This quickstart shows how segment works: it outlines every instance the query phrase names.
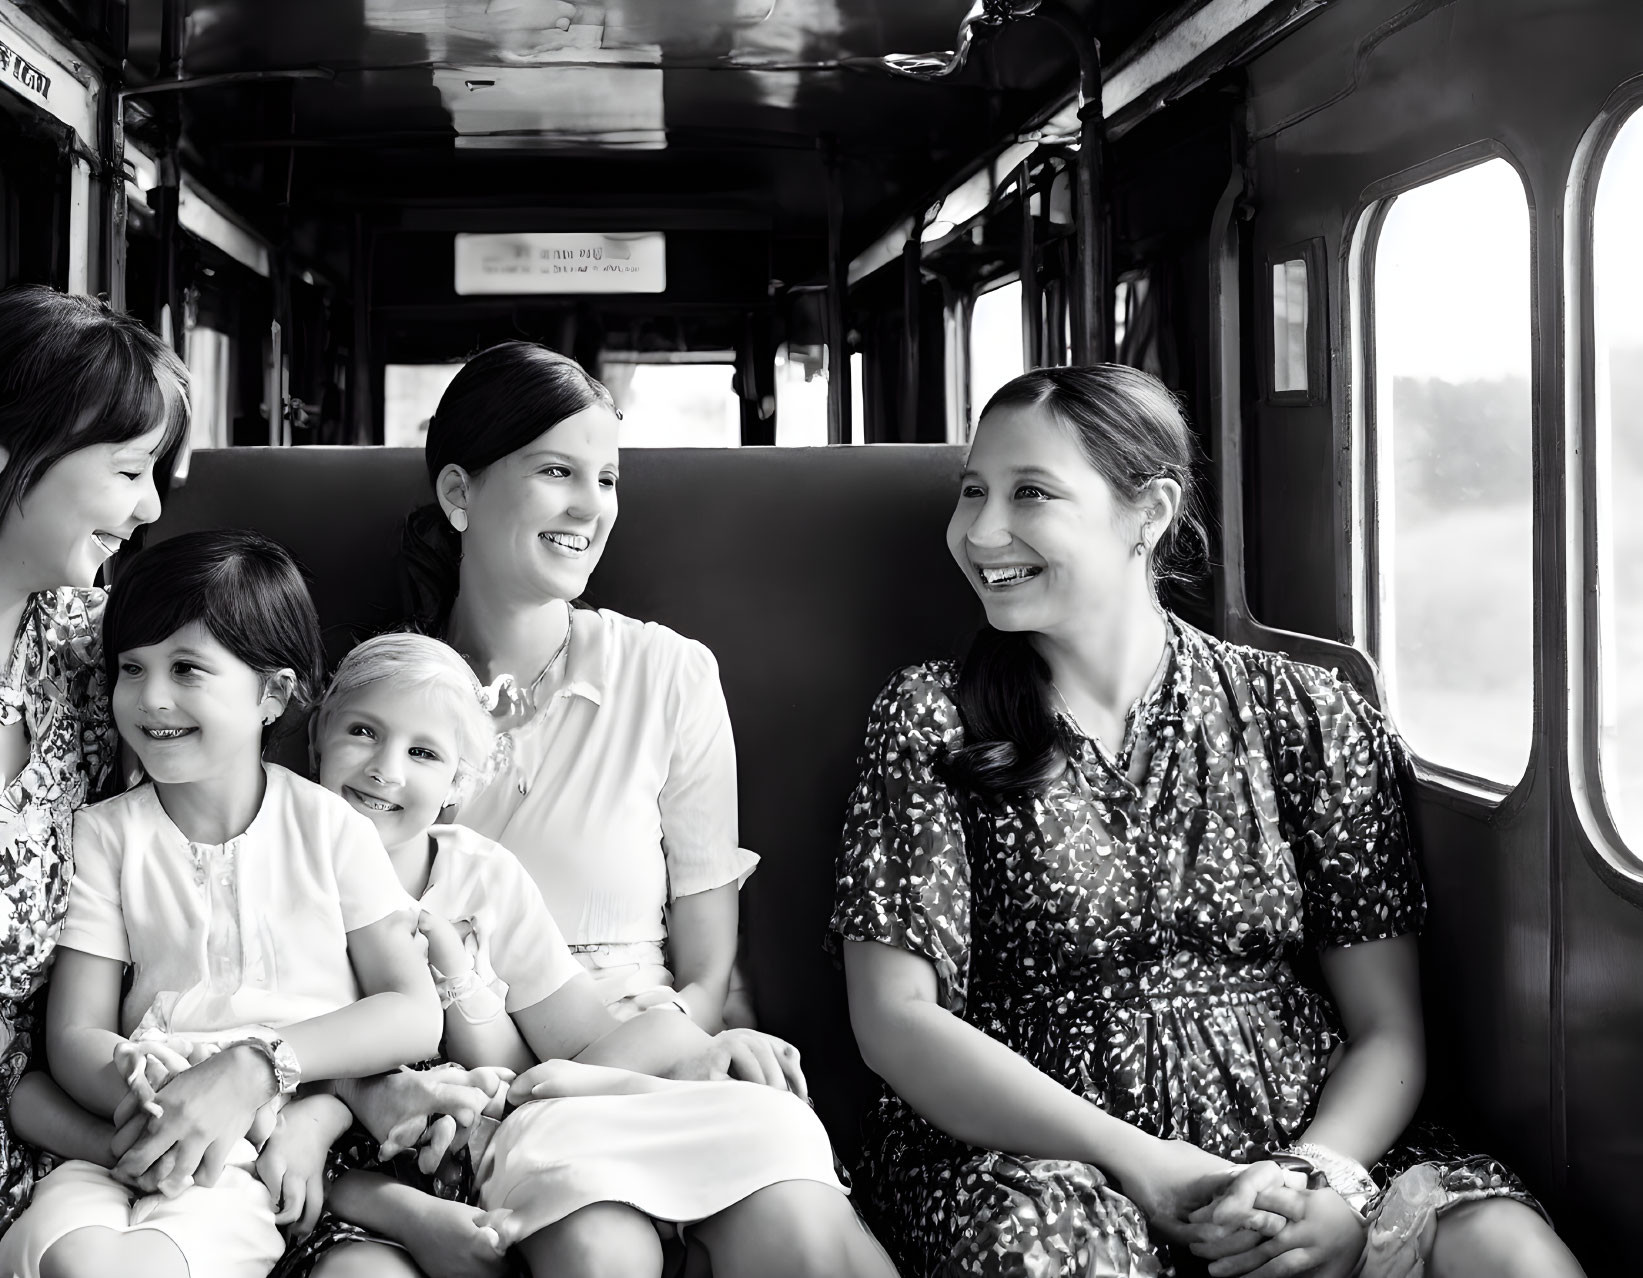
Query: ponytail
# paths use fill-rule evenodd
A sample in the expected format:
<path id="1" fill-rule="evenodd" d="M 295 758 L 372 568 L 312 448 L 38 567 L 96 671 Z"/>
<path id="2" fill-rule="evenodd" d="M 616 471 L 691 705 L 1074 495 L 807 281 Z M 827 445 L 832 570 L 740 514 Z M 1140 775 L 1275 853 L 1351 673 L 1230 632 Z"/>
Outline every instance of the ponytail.
<path id="1" fill-rule="evenodd" d="M 414 629 L 435 636 L 445 633 L 458 591 L 461 554 L 460 536 L 450 525 L 441 507 L 435 502 L 415 509 L 405 520 L 401 548 L 401 589 L 403 614 Z"/>

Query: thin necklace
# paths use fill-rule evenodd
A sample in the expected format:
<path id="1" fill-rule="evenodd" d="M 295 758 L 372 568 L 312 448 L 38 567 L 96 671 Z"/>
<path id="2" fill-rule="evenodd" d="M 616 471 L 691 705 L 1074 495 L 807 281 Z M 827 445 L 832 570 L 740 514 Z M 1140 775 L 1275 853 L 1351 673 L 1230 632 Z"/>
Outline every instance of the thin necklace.
<path id="1" fill-rule="evenodd" d="M 1125 739 L 1129 739 L 1131 722 L 1137 715 L 1138 710 L 1148 701 L 1156 690 L 1168 665 L 1173 649 L 1166 640 L 1164 651 L 1143 692 L 1131 705 L 1125 716 Z M 1067 720 L 1080 737 L 1093 740 L 1093 736 L 1084 729 L 1061 690 L 1052 677 L 1049 684 Z"/>
<path id="2" fill-rule="evenodd" d="M 571 639 L 574 608 L 567 601 L 566 606 L 567 610 L 564 636 L 558 646 L 529 685 L 522 690 L 510 693 L 510 700 L 517 699 L 518 707 L 534 713 L 538 707 L 536 698 L 539 689 L 545 678 L 567 653 Z M 518 689 L 517 681 L 513 686 Z"/>

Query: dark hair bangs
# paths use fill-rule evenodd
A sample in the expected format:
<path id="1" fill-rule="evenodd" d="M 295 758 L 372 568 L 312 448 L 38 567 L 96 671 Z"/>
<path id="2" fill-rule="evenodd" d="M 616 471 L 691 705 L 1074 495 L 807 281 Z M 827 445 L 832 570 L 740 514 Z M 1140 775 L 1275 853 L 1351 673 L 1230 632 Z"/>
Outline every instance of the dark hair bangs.
<path id="1" fill-rule="evenodd" d="M 289 667 L 297 680 L 288 709 L 307 709 L 317 697 L 324 675 L 323 643 L 317 613 L 301 569 L 281 545 L 259 534 L 240 530 L 215 530 L 185 534 L 144 548 L 123 567 L 110 595 L 104 619 L 104 651 L 111 688 L 118 680 L 120 653 L 162 642 L 186 626 L 199 623 L 236 658 L 263 676 Z"/>
<path id="2" fill-rule="evenodd" d="M 156 472 L 167 473 L 187 433 L 191 418 L 186 370 L 154 365 L 121 334 L 108 331 L 84 378 L 78 379 L 68 409 L 70 420 L 85 425 L 70 434 L 52 461 L 89 445 L 130 442 L 163 424 L 165 431 L 157 456 Z"/>
<path id="3" fill-rule="evenodd" d="M 0 478 L 0 519 L 4 518 L 48 469 L 70 454 L 88 446 L 125 442 L 165 425 L 159 465 L 168 468 L 185 436 L 189 421 L 188 372 L 172 350 L 132 316 L 115 311 L 103 302 L 34 285 L 0 290 L 0 443 L 10 455 Z"/>

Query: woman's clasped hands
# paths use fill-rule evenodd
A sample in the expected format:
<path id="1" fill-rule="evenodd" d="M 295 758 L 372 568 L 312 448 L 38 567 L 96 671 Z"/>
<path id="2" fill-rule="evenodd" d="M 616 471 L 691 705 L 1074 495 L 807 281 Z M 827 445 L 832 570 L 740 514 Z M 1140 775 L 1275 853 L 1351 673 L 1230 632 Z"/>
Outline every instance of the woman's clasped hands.
<path id="1" fill-rule="evenodd" d="M 1213 1198 L 1189 1212 L 1181 1238 L 1195 1255 L 1209 1262 L 1211 1278 L 1343 1278 L 1354 1273 L 1364 1253 L 1366 1232 L 1363 1218 L 1332 1188 L 1309 1189 L 1304 1175 L 1265 1160 L 1236 1169 L 1226 1176 Z"/>

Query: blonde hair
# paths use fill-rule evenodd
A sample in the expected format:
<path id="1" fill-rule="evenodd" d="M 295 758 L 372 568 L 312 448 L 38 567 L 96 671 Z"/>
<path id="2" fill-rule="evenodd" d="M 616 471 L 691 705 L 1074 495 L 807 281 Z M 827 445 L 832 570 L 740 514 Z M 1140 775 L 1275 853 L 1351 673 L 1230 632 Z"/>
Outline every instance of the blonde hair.
<path id="1" fill-rule="evenodd" d="M 351 650 L 338 667 L 314 715 L 310 738 L 316 752 L 332 717 L 351 699 L 370 686 L 386 683 L 404 691 L 438 691 L 446 694 L 456 722 L 458 745 L 457 771 L 446 806 L 457 804 L 481 791 L 494 774 L 498 735 L 491 715 L 499 696 L 498 686 L 484 687 L 461 656 L 447 644 L 426 635 L 411 633 L 390 633 L 368 639 Z"/>

